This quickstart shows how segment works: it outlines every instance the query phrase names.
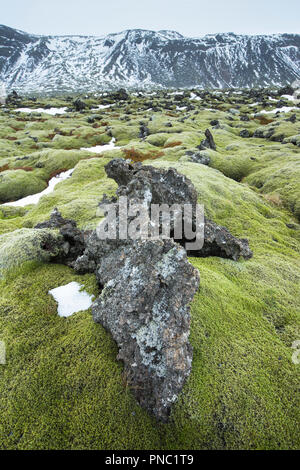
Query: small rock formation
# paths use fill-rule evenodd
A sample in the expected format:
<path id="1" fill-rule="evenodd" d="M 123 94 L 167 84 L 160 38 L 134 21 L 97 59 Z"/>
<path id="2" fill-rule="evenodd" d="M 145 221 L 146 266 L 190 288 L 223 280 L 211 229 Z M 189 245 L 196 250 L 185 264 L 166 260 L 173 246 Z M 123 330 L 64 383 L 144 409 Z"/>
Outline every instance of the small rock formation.
<path id="1" fill-rule="evenodd" d="M 204 150 L 207 148 L 214 150 L 216 150 L 216 145 L 214 141 L 213 137 L 209 129 L 206 129 L 205 134 L 206 139 L 202 141 L 199 147 L 200 150 Z"/>
<path id="2" fill-rule="evenodd" d="M 190 318 L 189 306 L 199 286 L 199 272 L 188 262 L 185 250 L 170 240 L 158 240 L 154 241 L 139 241 L 113 251 L 101 260 L 97 270 L 97 278 L 100 285 L 104 286 L 100 297 L 94 302 L 92 309 L 94 321 L 101 323 L 111 333 L 119 348 L 118 359 L 124 361 L 125 375 L 128 384 L 139 403 L 161 421 L 167 421 L 172 406 L 176 400 L 191 371 L 192 357 L 192 348 L 189 343 Z"/>
<path id="3" fill-rule="evenodd" d="M 189 161 L 200 164 L 208 166 L 209 165 L 211 160 L 209 156 L 205 154 L 205 152 L 202 153 L 200 152 L 187 151 L 186 154 L 189 158 Z"/>
<path id="4" fill-rule="evenodd" d="M 117 192 L 117 196 L 127 196 L 130 201 L 135 202 L 143 202 L 149 209 L 151 204 L 166 204 L 170 206 L 177 204 L 182 207 L 185 204 L 190 204 L 194 209 L 197 203 L 198 195 L 191 181 L 183 175 L 178 173 L 175 169 L 171 168 L 167 170 L 159 169 L 149 166 L 143 166 L 141 163 L 133 165 L 126 160 L 118 159 L 113 159 L 106 165 L 105 169 L 108 176 L 116 181 L 119 186 Z M 203 248 L 199 251 L 189 253 L 190 256 L 199 257 L 218 256 L 238 260 L 240 256 L 249 259 L 253 255 L 247 240 L 235 238 L 226 228 L 222 227 L 205 218 L 204 243 Z M 186 239 L 176 241 L 185 246 Z M 196 230 L 196 224 L 194 219 L 193 224 L 193 230 Z"/>
<path id="5" fill-rule="evenodd" d="M 131 97 L 123 87 L 116 92 L 109 95 L 108 96 L 117 101 L 125 101 L 129 99 Z"/>
<path id="6" fill-rule="evenodd" d="M 240 136 L 243 138 L 248 138 L 250 137 L 250 133 L 249 130 L 245 129 L 244 128 L 241 132 L 240 130 Z"/>
<path id="7" fill-rule="evenodd" d="M 294 124 L 297 120 L 297 118 L 296 114 L 292 114 L 289 118 L 286 119 L 287 122 L 290 122 Z"/>
<path id="8" fill-rule="evenodd" d="M 50 216 L 50 220 L 36 225 L 35 229 L 58 229 L 61 236 L 59 244 L 60 245 L 59 254 L 52 261 L 60 262 L 72 266 L 76 259 L 81 256 L 85 248 L 84 233 L 78 229 L 75 221 L 73 220 L 64 219 L 61 214 L 56 207 Z"/>
<path id="9" fill-rule="evenodd" d="M 224 227 L 219 226 L 205 217 L 204 238 L 204 245 L 202 249 L 198 251 L 188 252 L 188 256 L 195 257 L 207 257 L 214 256 L 224 258 L 228 258 L 237 261 L 242 257 L 247 260 L 252 258 L 253 254 L 249 247 L 248 239 L 238 239 L 235 237 Z"/>
<path id="10" fill-rule="evenodd" d="M 86 109 L 87 106 L 85 102 L 84 102 L 80 99 L 79 98 L 77 99 L 73 102 L 73 105 L 76 111 L 79 112 L 85 109 Z"/>
<path id="11" fill-rule="evenodd" d="M 22 101 L 22 97 L 18 95 L 19 94 L 15 91 L 12 91 L 6 98 L 6 104 L 9 105 L 17 106 L 20 105 L 21 101 Z"/>
<path id="12" fill-rule="evenodd" d="M 151 166 L 142 165 L 141 163 L 133 164 L 123 159 L 113 159 L 106 165 L 105 170 L 108 177 L 114 179 L 119 186 L 117 192 L 117 196 L 127 196 L 131 201 L 147 202 L 148 206 L 151 204 L 166 204 L 170 206 L 174 204 L 190 204 L 194 206 L 197 204 L 197 193 L 191 181 L 185 176 L 178 173 L 174 168 L 164 169 L 157 169 Z"/>
<path id="13" fill-rule="evenodd" d="M 280 89 L 279 89 L 277 94 L 279 97 L 283 95 L 293 95 L 293 94 L 295 90 L 291 85 L 288 85 L 284 87 Z"/>
<path id="14" fill-rule="evenodd" d="M 100 239 L 97 231 L 93 231 L 85 238 L 83 233 L 78 230 L 74 221 L 64 219 L 56 208 L 48 221 L 38 225 L 38 229 L 58 229 L 60 237 L 59 254 L 55 259 L 72 266 L 79 273 L 94 272 L 102 292 L 92 307 L 94 321 L 100 323 L 111 333 L 119 348 L 118 358 L 124 362 L 124 370 L 126 381 L 139 403 L 159 420 L 167 421 L 170 411 L 190 373 L 192 361 L 192 348 L 189 342 L 190 318 L 190 303 L 198 289 L 200 280 L 198 271 L 188 262 L 185 246 L 185 240 L 175 240 L 171 238 L 143 239 L 120 238 Z M 118 198 L 126 196 L 128 205 L 135 203 L 141 204 L 150 214 L 151 204 L 165 204 L 169 206 L 176 204 L 180 207 L 189 203 L 195 210 L 198 197 L 195 187 L 189 179 L 172 168 L 167 170 L 131 163 L 123 159 L 113 159 L 105 167 L 107 176 L 114 179 L 118 184 L 117 196 L 110 199 L 104 197 L 100 206 L 109 203 L 115 205 L 118 229 L 121 215 L 118 211 Z M 204 234 L 204 247 L 198 252 L 192 252 L 190 256 L 220 256 L 237 260 L 242 256 L 247 259 L 252 256 L 247 240 L 238 240 L 225 228 L 206 219 Z M 162 228 L 162 218 L 157 219 L 158 228 Z M 197 227 L 193 216 L 194 229 Z M 105 218 L 102 224 L 106 224 Z"/>
<path id="15" fill-rule="evenodd" d="M 144 139 L 148 136 L 150 135 L 150 133 L 149 129 L 144 123 L 140 123 L 140 131 L 139 138 Z"/>

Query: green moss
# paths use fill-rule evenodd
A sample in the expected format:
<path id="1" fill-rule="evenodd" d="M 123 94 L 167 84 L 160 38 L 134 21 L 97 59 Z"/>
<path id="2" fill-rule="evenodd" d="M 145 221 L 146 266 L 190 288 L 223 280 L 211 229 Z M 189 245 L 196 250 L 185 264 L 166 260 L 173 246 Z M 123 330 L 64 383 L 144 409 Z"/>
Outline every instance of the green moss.
<path id="1" fill-rule="evenodd" d="M 104 166 L 109 160 L 102 158 L 94 158 L 87 160 L 83 160 L 79 162 L 70 178 L 57 185 L 52 193 L 41 198 L 38 204 L 29 211 L 23 219 L 23 223 L 30 221 L 35 224 L 42 220 L 46 220 L 50 215 L 54 208 L 58 207 L 64 217 L 76 220 L 80 228 L 90 229 L 95 227 L 100 220 L 97 214 L 98 205 L 103 197 L 104 193 L 111 195 L 115 192 L 117 185 L 113 180 L 108 180 L 105 173 Z"/>
<path id="2" fill-rule="evenodd" d="M 51 264 L 36 264 L 38 260 L 49 261 L 39 249 L 42 232 L 31 229 L 37 223 L 47 219 L 54 207 L 59 207 L 64 217 L 75 219 L 81 228 L 94 228 L 98 222 L 97 207 L 104 193 L 113 195 L 118 185 L 106 177 L 104 166 L 112 158 L 123 155 L 121 150 L 113 150 L 91 159 L 89 152 L 60 148 L 67 144 L 91 147 L 89 132 L 97 132 L 105 142 L 109 137 L 86 123 L 87 114 L 73 113 L 68 117 L 25 116 L 23 121 L 0 114 L 0 124 L 8 132 L 0 142 L 0 166 L 8 164 L 11 169 L 23 164 L 34 167 L 34 171 L 26 174 L 44 183 L 54 170 L 75 167 L 72 177 L 56 186 L 54 192 L 43 197 L 35 207 L 19 208 L 0 207 L 0 234 L 0 264 L 4 265 L 6 278 L 0 281 L 0 341 L 5 341 L 7 349 L 7 364 L 0 367 L 0 448 L 8 449 L 299 449 L 299 405 L 297 401 L 298 365 L 292 363 L 292 343 L 300 338 L 299 307 L 300 255 L 300 232 L 293 216 L 299 214 L 299 150 L 295 142 L 284 145 L 262 138 L 241 139 L 240 131 L 247 128 L 251 134 L 262 125 L 258 118 L 243 123 L 238 116 L 225 112 L 239 102 L 241 114 L 252 114 L 254 110 L 242 96 L 221 103 L 210 94 L 206 101 L 194 102 L 195 112 L 146 112 L 146 100 L 133 98 L 129 108 L 131 122 L 121 120 L 125 105 L 106 111 L 103 115 L 120 145 L 146 152 L 163 150 L 163 158 L 143 162 L 159 168 L 174 167 L 192 180 L 208 217 L 229 229 L 235 236 L 248 238 L 255 257 L 248 261 L 235 262 L 218 258 L 189 259 L 200 271 L 201 285 L 192 305 L 191 342 L 195 351 L 192 372 L 167 425 L 159 424 L 137 405 L 124 380 L 122 363 L 116 361 L 117 349 L 109 334 L 100 325 L 93 322 L 90 311 L 78 313 L 68 319 L 58 318 L 55 302 L 47 291 L 75 280 L 84 285 L 90 294 L 99 295 L 94 275 L 79 276 L 67 267 Z M 217 152 L 205 150 L 211 159 L 211 168 L 186 161 L 185 150 L 196 150 L 209 127 L 217 144 Z M 286 115 L 275 118 L 280 133 L 286 125 L 286 136 L 298 136 L 297 125 L 284 120 Z M 146 123 L 151 133 L 144 142 L 139 139 L 140 120 Z M 29 136 L 37 137 L 40 148 L 29 149 Z M 4 139 L 8 135 L 23 139 L 24 147 Z M 162 107 L 163 99 L 158 95 L 152 105 Z M 212 119 L 220 121 L 220 129 L 210 127 Z M 181 141 L 180 145 L 163 149 L 164 144 Z M 6 173 L 18 175 L 19 170 L 0 173 L 0 179 Z M 276 196 L 280 197 L 283 203 L 275 206 Z M 22 266 L 16 269 L 15 261 Z"/>
<path id="3" fill-rule="evenodd" d="M 47 250 L 43 248 L 43 244 L 48 238 L 49 234 L 56 239 L 57 236 L 54 231 L 42 230 L 20 229 L 22 230 L 16 230 L 12 233 L 0 235 L 0 276 L 6 275 L 6 271 L 8 271 L 19 265 L 21 265 L 28 261 L 42 261 L 47 262 L 55 255 L 59 252 L 50 254 Z"/>
<path id="4" fill-rule="evenodd" d="M 250 174 L 246 180 L 249 184 L 259 188 L 262 193 L 270 195 L 279 194 L 285 204 L 298 218 L 300 221 L 300 187 L 299 183 L 300 177 L 300 162 L 297 153 L 293 155 L 286 155 L 271 162 L 264 168 Z"/>
<path id="5" fill-rule="evenodd" d="M 0 202 L 7 202 L 20 199 L 29 195 L 37 193 L 42 191 L 48 186 L 45 182 L 39 179 L 30 172 L 27 172 L 23 170 L 19 170 L 11 171 L 8 170 L 0 173 Z"/>

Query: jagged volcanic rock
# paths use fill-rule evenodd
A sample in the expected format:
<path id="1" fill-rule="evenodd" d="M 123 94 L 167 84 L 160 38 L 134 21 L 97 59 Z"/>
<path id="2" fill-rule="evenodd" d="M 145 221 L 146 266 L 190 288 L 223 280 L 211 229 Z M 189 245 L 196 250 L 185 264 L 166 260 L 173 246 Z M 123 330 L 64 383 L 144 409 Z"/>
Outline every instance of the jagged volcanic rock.
<path id="1" fill-rule="evenodd" d="M 209 165 L 211 160 L 209 156 L 205 155 L 205 153 L 189 151 L 187 151 L 186 154 L 189 158 L 189 161 L 200 164 L 205 165 Z"/>
<path id="2" fill-rule="evenodd" d="M 197 193 L 192 183 L 189 179 L 172 168 L 166 170 L 140 164 L 132 164 L 126 160 L 120 159 L 113 159 L 106 165 L 105 169 L 108 177 L 112 178 L 118 183 L 119 187 L 117 191 L 117 196 L 127 196 L 131 201 L 147 202 L 147 204 L 166 204 L 170 206 L 174 204 L 190 204 L 194 206 L 197 204 Z"/>
<path id="3" fill-rule="evenodd" d="M 178 203 L 181 207 L 185 204 L 191 204 L 194 208 L 197 203 L 198 195 L 191 181 L 183 175 L 180 174 L 174 169 L 165 170 L 139 164 L 134 165 L 125 160 L 119 159 L 113 159 L 105 168 L 108 176 L 112 178 L 118 183 L 119 187 L 117 191 L 117 196 L 127 196 L 130 201 L 146 203 L 149 209 L 151 204 L 166 204 L 170 206 Z M 199 257 L 217 256 L 238 260 L 240 256 L 248 259 L 252 257 L 252 252 L 246 239 L 241 240 L 234 237 L 226 228 L 222 227 L 205 218 L 204 239 L 204 247 L 199 251 L 189 252 L 189 255 Z M 184 246 L 187 240 L 175 240 Z M 193 218 L 194 230 L 196 229 L 196 222 Z"/>
<path id="4" fill-rule="evenodd" d="M 198 271 L 188 262 L 186 250 L 180 244 L 184 244 L 185 240 L 159 239 L 154 240 L 113 237 L 108 239 L 101 239 L 97 230 L 92 232 L 85 242 L 85 250 L 82 249 L 83 234 L 76 228 L 75 222 L 64 220 L 56 209 L 47 223 L 39 224 L 39 228 L 59 228 L 61 235 L 66 243 L 74 242 L 72 247 L 80 253 L 73 266 L 77 272 L 95 272 L 98 283 L 102 290 L 100 297 L 93 304 L 92 311 L 95 322 L 101 323 L 112 335 L 119 348 L 118 358 L 124 362 L 125 376 L 128 384 L 139 403 L 159 420 L 167 421 L 171 409 L 191 371 L 192 349 L 189 340 L 190 321 L 189 306 L 199 286 L 200 279 Z M 132 203 L 140 203 L 149 212 L 152 204 L 182 205 L 189 204 L 194 208 L 197 203 L 197 193 L 191 181 L 173 169 L 165 170 L 139 164 L 134 165 L 124 159 L 113 159 L 105 167 L 108 176 L 114 179 L 119 185 L 117 197 L 127 196 L 128 206 Z M 204 245 L 198 254 L 193 252 L 191 256 L 220 256 L 237 260 L 241 256 L 248 258 L 252 256 L 247 240 L 238 240 L 225 228 L 205 220 Z M 101 205 L 109 203 L 117 207 L 118 198 L 108 199 L 104 197 Z M 69 263 L 70 253 L 73 261 L 74 252 L 67 248 L 64 262 Z M 118 226 L 122 215 L 116 211 Z M 159 218 L 158 225 L 163 222 Z"/>
<path id="5" fill-rule="evenodd" d="M 205 133 L 205 137 L 206 137 L 201 143 L 199 147 L 200 150 L 204 150 L 208 148 L 214 150 L 216 150 L 216 145 L 214 141 L 213 137 L 209 129 L 206 129 Z"/>
<path id="6" fill-rule="evenodd" d="M 101 260 L 97 270 L 97 277 L 100 285 L 104 286 L 102 293 L 92 306 L 93 319 L 110 331 L 119 348 L 118 358 L 124 362 L 126 380 L 139 403 L 160 420 L 167 421 L 171 407 L 176 400 L 191 370 L 192 358 L 192 348 L 189 342 L 190 319 L 189 306 L 199 286 L 199 272 L 188 262 L 185 250 L 171 240 L 141 241 L 117 249 Z"/>
<path id="7" fill-rule="evenodd" d="M 50 216 L 50 220 L 36 225 L 35 229 L 58 229 L 61 236 L 59 255 L 57 255 L 52 261 L 61 262 L 72 266 L 74 262 L 77 258 L 83 254 L 85 247 L 84 235 L 82 231 L 78 229 L 75 221 L 68 219 L 64 219 L 56 207 Z M 49 244 L 49 249 L 53 249 Z"/>
<path id="8" fill-rule="evenodd" d="M 204 245 L 201 250 L 188 252 L 188 255 L 192 257 L 206 257 L 213 256 L 232 259 L 237 262 L 241 256 L 246 260 L 252 258 L 253 254 L 249 247 L 248 239 L 238 239 L 231 234 L 225 227 L 222 227 L 207 219 L 205 219 L 204 234 Z"/>

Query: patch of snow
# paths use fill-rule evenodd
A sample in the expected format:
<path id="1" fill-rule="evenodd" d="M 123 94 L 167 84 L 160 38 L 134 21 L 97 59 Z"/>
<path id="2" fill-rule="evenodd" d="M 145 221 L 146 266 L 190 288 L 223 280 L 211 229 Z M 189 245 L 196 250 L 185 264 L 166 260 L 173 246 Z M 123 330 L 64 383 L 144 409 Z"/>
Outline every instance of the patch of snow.
<path id="1" fill-rule="evenodd" d="M 48 109 L 40 108 L 36 109 L 24 108 L 19 108 L 14 111 L 20 112 L 27 113 L 43 113 L 51 115 L 61 114 L 65 114 L 67 109 L 67 107 L 63 107 L 61 108 L 52 108 Z"/>
<path id="2" fill-rule="evenodd" d="M 300 108 L 294 107 L 284 107 L 280 108 L 277 108 L 273 110 L 270 111 L 262 110 L 257 114 L 271 114 L 281 112 L 287 113 L 291 111 L 299 109 Z"/>
<path id="3" fill-rule="evenodd" d="M 300 102 L 300 100 L 294 95 L 290 96 L 292 95 L 282 95 L 282 97 L 280 97 L 290 101 L 297 103 Z"/>
<path id="4" fill-rule="evenodd" d="M 61 317 L 68 317 L 78 312 L 88 310 L 91 306 L 93 302 L 93 297 L 86 292 L 81 290 L 83 286 L 76 282 L 72 282 L 67 285 L 59 287 L 49 291 L 48 293 L 53 296 L 53 297 L 58 304 L 58 315 Z"/>
<path id="5" fill-rule="evenodd" d="M 19 200 L 12 202 L 3 204 L 5 205 L 15 207 L 24 207 L 28 205 L 35 204 L 37 204 L 42 196 L 46 195 L 54 191 L 55 186 L 59 183 L 69 178 L 72 174 L 74 170 L 74 168 L 73 168 L 54 177 L 50 180 L 47 188 L 41 192 L 36 194 L 30 195 Z"/>
<path id="6" fill-rule="evenodd" d="M 95 108 L 93 109 L 100 109 L 98 110 L 105 109 L 106 109 L 111 107 L 115 105 L 116 104 L 109 104 L 107 105 L 99 105 Z"/>
<path id="7" fill-rule="evenodd" d="M 191 92 L 190 99 L 193 100 L 201 101 L 201 98 L 197 95 L 195 93 Z"/>
<path id="8" fill-rule="evenodd" d="M 87 151 L 99 154 L 105 151 L 116 149 L 120 149 L 122 147 L 119 147 L 115 146 L 116 139 L 114 138 L 113 137 L 109 144 L 104 145 L 100 145 L 88 148 L 81 148 L 81 150 Z"/>

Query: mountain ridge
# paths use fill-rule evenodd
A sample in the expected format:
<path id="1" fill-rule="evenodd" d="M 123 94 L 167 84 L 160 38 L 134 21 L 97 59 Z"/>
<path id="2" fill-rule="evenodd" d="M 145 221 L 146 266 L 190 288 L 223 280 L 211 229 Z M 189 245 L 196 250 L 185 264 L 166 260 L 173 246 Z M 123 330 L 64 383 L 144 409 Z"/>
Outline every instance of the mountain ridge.
<path id="1" fill-rule="evenodd" d="M 4 83 L 8 90 L 13 89 L 25 93 L 77 92 L 98 91 L 120 87 L 133 88 L 245 88 L 270 85 L 281 86 L 300 78 L 300 35 L 284 33 L 269 35 L 238 35 L 234 33 L 223 33 L 209 34 L 199 38 L 189 38 L 175 31 L 167 30 L 154 31 L 141 29 L 126 30 L 102 36 L 77 35 L 55 36 L 32 35 L 0 24 L 0 80 Z"/>

